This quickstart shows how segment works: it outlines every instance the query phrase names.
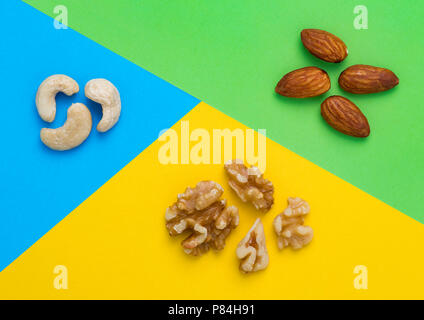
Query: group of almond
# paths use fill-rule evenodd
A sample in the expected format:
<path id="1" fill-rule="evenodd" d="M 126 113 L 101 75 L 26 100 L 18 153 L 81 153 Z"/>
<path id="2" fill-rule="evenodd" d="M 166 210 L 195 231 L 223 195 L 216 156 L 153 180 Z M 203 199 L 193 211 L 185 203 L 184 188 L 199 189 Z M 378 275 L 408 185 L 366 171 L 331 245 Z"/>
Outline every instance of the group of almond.
<path id="1" fill-rule="evenodd" d="M 367 119 L 361 111 L 353 102 L 342 96 L 329 96 L 321 105 L 321 114 L 330 126 L 344 134 L 356 137 L 367 137 L 370 133 L 370 127 Z M 342 72 L 339 77 L 338 82 L 341 88 L 348 92 L 356 94 L 366 94 L 379 92 L 388 90 L 398 85 L 399 81 L 398 77 L 391 71 L 387 69 L 368 65 L 353 65 Z M 318 96 L 328 91 L 331 86 L 330 79 L 327 72 L 317 67 L 307 67 L 295 70 L 285 75 L 278 83 L 275 90 L 278 94 L 288 97 L 303 98 Z M 301 33 L 301 40 L 306 49 L 313 55 L 322 60 L 332 63 L 339 63 L 347 57 L 348 51 L 344 42 L 336 36 L 326 31 L 315 29 L 304 29 Z"/>
<path id="2" fill-rule="evenodd" d="M 224 191 L 220 185 L 213 181 L 208 180 L 199 182 L 195 188 L 188 187 L 184 193 L 178 195 L 177 201 L 165 210 L 166 228 L 171 236 L 176 236 L 186 232 L 188 235 L 181 244 L 187 254 L 197 256 L 207 252 L 211 248 L 219 251 L 225 247 L 225 241 L 233 229 L 239 225 L 239 210 L 234 206 L 228 206 L 225 199 L 220 199 Z M 249 202 L 259 211 L 266 212 L 270 210 L 274 202 L 273 194 L 274 190 L 272 182 L 266 179 L 257 167 L 246 167 L 241 160 L 231 160 L 224 165 L 229 181 L 229 185 L 243 202 Z M 311 242 L 313 235 L 312 227 L 304 226 L 304 218 L 311 211 L 307 202 L 300 198 L 288 198 L 288 207 L 274 218 L 273 226 L 277 236 L 277 243 L 280 250 L 289 246 L 295 249 L 299 249 Z M 257 271 L 265 269 L 269 263 L 269 258 L 265 238 L 264 228 L 260 218 L 258 218 L 247 234 L 240 242 L 235 252 L 240 262 L 240 270 L 244 273 Z"/>

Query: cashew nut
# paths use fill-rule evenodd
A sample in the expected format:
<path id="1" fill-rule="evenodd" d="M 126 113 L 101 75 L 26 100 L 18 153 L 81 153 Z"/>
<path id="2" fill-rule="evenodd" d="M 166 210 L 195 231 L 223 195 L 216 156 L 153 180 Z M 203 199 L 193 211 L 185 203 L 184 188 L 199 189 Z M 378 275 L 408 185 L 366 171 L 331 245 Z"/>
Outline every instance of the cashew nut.
<path id="1" fill-rule="evenodd" d="M 65 75 L 59 74 L 57 75 L 53 75 L 45 79 L 41 84 L 38 89 L 36 96 L 36 105 L 38 112 L 40 116 L 44 121 L 51 122 L 55 119 L 56 110 L 56 106 L 55 97 L 58 92 L 62 92 L 69 96 L 73 95 L 79 91 L 79 87 L 76 81 Z"/>
<path id="2" fill-rule="evenodd" d="M 67 112 L 67 119 L 63 126 L 57 129 L 43 128 L 40 133 L 41 140 L 45 145 L 54 150 L 60 150 L 60 151 L 72 149 L 83 143 L 90 133 L 92 126 L 92 122 L 91 113 L 85 105 L 80 103 L 71 104 Z"/>
<path id="3" fill-rule="evenodd" d="M 97 127 L 97 130 L 101 132 L 105 132 L 112 128 L 118 120 L 120 116 L 121 108 L 121 102 L 119 93 L 116 87 L 112 83 L 105 79 L 93 79 L 88 82 L 85 87 L 85 93 L 86 97 L 102 105 L 103 114 L 102 118 Z"/>

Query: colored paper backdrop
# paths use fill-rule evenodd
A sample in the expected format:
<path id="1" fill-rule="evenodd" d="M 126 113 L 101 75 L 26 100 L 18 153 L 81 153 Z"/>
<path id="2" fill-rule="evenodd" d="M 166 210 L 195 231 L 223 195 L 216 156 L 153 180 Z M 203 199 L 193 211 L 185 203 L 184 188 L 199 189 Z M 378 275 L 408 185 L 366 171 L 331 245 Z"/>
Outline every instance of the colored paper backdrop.
<path id="1" fill-rule="evenodd" d="M 0 162 L 0 271 L 0 298 L 73 299 L 91 298 L 196 299 L 276 299 L 381 298 L 422 299 L 424 261 L 421 248 L 424 238 L 422 192 L 424 185 L 424 150 L 421 76 L 424 72 L 421 57 L 424 47 L 422 20 L 423 2 L 365 1 L 359 4 L 368 8 L 368 29 L 356 29 L 354 25 L 356 1 L 305 1 L 293 3 L 284 1 L 210 1 L 62 0 L 0 1 L 0 27 L 3 32 L 0 65 L 4 76 L 0 80 L 3 91 L 3 150 Z M 247 204 L 242 203 L 228 187 L 222 165 L 162 165 L 157 157 L 162 142 L 157 139 L 160 132 L 172 126 L 179 135 L 181 120 L 189 121 L 191 129 L 202 128 L 212 134 L 214 129 L 267 129 L 267 169 L 265 174 L 275 185 L 275 205 L 268 214 L 260 214 Z M 169 238 L 164 225 L 164 211 L 186 187 L 205 179 L 214 179 L 225 188 L 224 199 L 240 208 L 241 224 L 228 238 L 225 250 L 195 258 L 185 255 L 180 246 L 181 238 Z M 305 222 L 315 230 L 314 242 L 300 251 L 277 251 L 272 219 L 285 208 L 287 196 L 302 196 L 310 202 L 312 210 Z M 93 129 L 87 141 L 75 150 L 61 153 L 49 150 L 38 140 L 41 127 L 59 127 L 65 120 L 67 107 L 74 102 L 86 103 L 93 115 Z M 391 91 L 363 96 L 348 94 L 338 88 L 337 77 L 344 68 L 357 62 L 386 67 L 399 75 L 400 85 Z M 371 124 L 371 137 L 358 139 L 342 135 L 328 126 L 320 116 L 320 104 L 326 97 L 335 94 L 345 95 L 361 108 Z M 327 70 L 332 80 L 332 89 L 323 96 L 303 100 L 280 97 L 274 93 L 274 85 L 287 71 L 313 64 Z M 263 219 L 271 263 L 267 270 L 248 276 L 240 274 L 234 249 L 258 216 Z M 103 135 L 94 129 L 101 117 L 101 107 L 84 97 L 85 82 L 96 77 L 106 77 L 119 88 L 123 104 L 121 119 L 112 130 Z M 45 77 L 63 72 L 78 81 L 81 92 L 71 97 L 57 95 L 57 119 L 51 124 L 44 123 L 37 114 L 34 101 L 37 87 Z M 324 63 L 310 55 L 301 45 L 299 33 L 304 28 L 321 28 L 339 35 L 349 47 L 349 57 L 341 64 Z M 368 268 L 369 285 L 365 291 L 354 287 L 357 266 Z M 69 29 L 56 29 L 53 18 L 59 5 L 67 10 Z M 69 289 L 61 290 L 55 286 L 58 265 L 69 270 Z M 176 290 L 167 290 L 171 282 Z"/>

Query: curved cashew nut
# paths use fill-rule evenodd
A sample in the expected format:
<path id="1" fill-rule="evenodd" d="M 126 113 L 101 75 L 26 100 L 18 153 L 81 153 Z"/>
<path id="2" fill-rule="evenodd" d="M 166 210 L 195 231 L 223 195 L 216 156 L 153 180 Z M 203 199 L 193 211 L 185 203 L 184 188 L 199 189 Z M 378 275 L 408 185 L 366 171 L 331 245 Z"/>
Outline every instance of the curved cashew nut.
<path id="1" fill-rule="evenodd" d="M 63 126 L 57 129 L 43 128 L 40 133 L 40 136 L 43 143 L 51 149 L 60 151 L 72 149 L 83 143 L 90 133 L 92 126 L 92 122 L 91 113 L 85 105 L 80 103 L 76 103 L 71 105 L 67 112 L 67 119 Z"/>
<path id="2" fill-rule="evenodd" d="M 102 105 L 103 114 L 102 118 L 97 127 L 97 130 L 101 132 L 105 132 L 112 128 L 116 123 L 120 117 L 121 107 L 121 102 L 119 93 L 116 87 L 112 83 L 105 79 L 93 79 L 88 82 L 85 87 L 85 93 L 86 97 Z"/>
<path id="3" fill-rule="evenodd" d="M 39 87 L 36 96 L 36 105 L 38 112 L 40 116 L 44 121 L 51 122 L 55 119 L 56 110 L 56 106 L 55 97 L 58 92 L 62 92 L 69 96 L 73 95 L 79 91 L 79 87 L 76 81 L 69 77 L 61 74 L 57 74 L 49 77 L 44 80 Z"/>

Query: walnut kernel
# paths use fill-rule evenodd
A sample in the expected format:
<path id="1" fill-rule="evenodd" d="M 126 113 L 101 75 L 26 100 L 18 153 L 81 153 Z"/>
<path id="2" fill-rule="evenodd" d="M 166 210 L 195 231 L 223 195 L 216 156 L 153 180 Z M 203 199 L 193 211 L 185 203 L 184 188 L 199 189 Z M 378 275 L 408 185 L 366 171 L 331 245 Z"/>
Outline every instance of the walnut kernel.
<path id="1" fill-rule="evenodd" d="M 261 270 L 267 267 L 269 262 L 269 258 L 267 250 L 263 225 L 259 217 L 254 224 L 245 237 L 241 241 L 238 246 L 236 252 L 237 257 L 241 260 L 240 265 L 240 270 L 244 273 L 253 272 Z"/>
<path id="2" fill-rule="evenodd" d="M 253 166 L 249 168 L 246 167 L 241 160 L 229 160 L 225 165 L 225 169 L 229 179 L 229 186 L 233 189 L 243 202 L 251 202 L 257 210 L 265 211 L 269 211 L 273 204 L 274 200 L 273 196 L 274 188 L 272 182 L 263 178 L 263 175 L 257 167 Z"/>
<path id="3" fill-rule="evenodd" d="M 300 249 L 310 243 L 313 237 L 313 232 L 312 228 L 308 226 L 304 226 L 304 218 L 310 211 L 309 204 L 304 200 L 300 198 L 296 198 L 288 197 L 288 207 L 280 214 L 276 216 L 273 223 L 275 232 L 277 233 L 277 242 L 279 249 L 281 249 L 290 246 L 294 249 Z"/>
<path id="4" fill-rule="evenodd" d="M 220 250 L 224 248 L 226 239 L 232 230 L 238 225 L 239 221 L 238 209 L 233 206 L 226 207 L 226 200 L 218 200 L 224 191 L 218 183 L 211 181 L 201 181 L 193 188 L 188 187 L 183 194 L 178 194 L 178 200 L 171 206 L 167 208 L 165 216 L 166 220 L 166 226 L 171 236 L 176 236 L 185 232 L 190 232 L 190 234 L 182 243 L 185 253 L 196 256 L 207 252 L 211 248 L 216 250 Z"/>

